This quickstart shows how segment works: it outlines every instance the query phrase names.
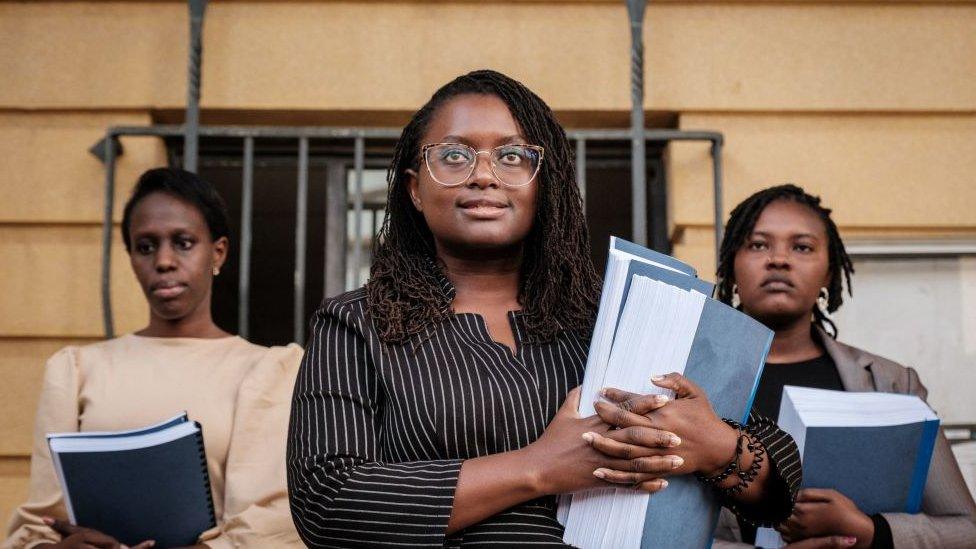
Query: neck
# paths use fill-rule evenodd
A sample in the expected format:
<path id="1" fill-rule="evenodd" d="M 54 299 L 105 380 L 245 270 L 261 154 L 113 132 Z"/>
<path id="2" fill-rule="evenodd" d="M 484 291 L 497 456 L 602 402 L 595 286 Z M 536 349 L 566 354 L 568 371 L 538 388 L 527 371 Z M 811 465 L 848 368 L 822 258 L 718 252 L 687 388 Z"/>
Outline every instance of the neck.
<path id="1" fill-rule="evenodd" d="M 775 335 L 766 361 L 772 363 L 782 363 L 799 362 L 816 358 L 823 354 L 823 348 L 813 339 L 811 322 L 808 317 L 804 316 L 789 324 L 775 329 Z"/>
<path id="2" fill-rule="evenodd" d="M 481 308 L 474 304 L 485 304 L 502 305 L 511 310 L 520 309 L 518 299 L 522 251 L 502 253 L 488 253 L 476 258 L 466 254 L 454 254 L 439 247 L 438 256 L 446 267 L 446 274 L 455 288 L 455 311 L 462 312 L 469 309 L 473 304 L 475 309 Z"/>
<path id="3" fill-rule="evenodd" d="M 167 319 L 150 312 L 149 326 L 135 333 L 142 336 L 153 337 L 180 337 L 210 339 L 225 337 L 230 335 L 215 324 L 210 313 L 210 300 L 206 299 L 195 311 L 184 317 L 176 319 Z"/>

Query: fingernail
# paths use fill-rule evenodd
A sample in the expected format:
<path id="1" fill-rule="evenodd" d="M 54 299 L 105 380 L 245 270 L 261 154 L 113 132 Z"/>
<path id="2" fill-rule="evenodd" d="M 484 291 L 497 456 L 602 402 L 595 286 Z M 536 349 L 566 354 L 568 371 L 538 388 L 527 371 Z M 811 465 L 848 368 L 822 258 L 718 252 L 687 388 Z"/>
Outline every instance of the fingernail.
<path id="1" fill-rule="evenodd" d="M 844 538 L 844 543 L 851 546 L 857 543 L 857 539 L 858 538 L 849 536 Z"/>
<path id="2" fill-rule="evenodd" d="M 668 485 L 668 481 L 663 479 L 659 481 L 659 485 L 661 490 L 665 489 Z"/>
<path id="3" fill-rule="evenodd" d="M 50 517 L 44 516 L 46 517 L 42 517 L 42 521 L 47 525 L 53 525 L 55 521 L 52 517 Z"/>
<path id="4" fill-rule="evenodd" d="M 681 439 L 676 435 L 672 434 L 670 437 L 670 444 L 672 447 L 680 445 L 681 441 Z"/>
<path id="5" fill-rule="evenodd" d="M 667 403 L 670 399 L 665 395 L 659 395 L 655 396 L 655 403 L 659 405 L 663 405 Z"/>
<path id="6" fill-rule="evenodd" d="M 671 459 L 671 464 L 673 469 L 675 469 L 683 465 L 684 461 L 680 456 L 673 456 Z"/>
<path id="7" fill-rule="evenodd" d="M 657 375 L 653 376 L 650 378 L 654 381 L 661 381 L 665 379 L 665 376 Z"/>
<path id="8" fill-rule="evenodd" d="M 582 438 L 588 443 L 592 444 L 595 438 L 594 433 L 590 432 L 586 432 L 582 434 Z"/>
<path id="9" fill-rule="evenodd" d="M 602 397 L 606 397 L 607 395 L 607 388 L 601 388 L 599 391 L 600 396 Z"/>
<path id="10" fill-rule="evenodd" d="M 598 470 L 593 471 L 593 475 L 598 478 L 602 479 L 606 479 L 606 475 L 605 471 L 601 469 L 596 469 Z"/>

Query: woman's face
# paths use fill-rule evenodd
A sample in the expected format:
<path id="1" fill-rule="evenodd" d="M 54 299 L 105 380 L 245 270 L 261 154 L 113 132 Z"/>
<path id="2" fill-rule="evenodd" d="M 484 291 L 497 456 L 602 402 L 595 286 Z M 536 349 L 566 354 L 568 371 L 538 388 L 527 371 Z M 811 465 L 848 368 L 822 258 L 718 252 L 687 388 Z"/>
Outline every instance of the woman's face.
<path id="1" fill-rule="evenodd" d="M 767 205 L 758 218 L 753 230 L 736 254 L 734 262 L 734 275 L 743 310 L 771 327 L 784 326 L 801 318 L 809 318 L 821 288 L 827 286 L 830 280 L 828 246 L 825 223 L 809 207 L 790 200 L 778 200 Z"/>
<path id="2" fill-rule="evenodd" d="M 426 165 L 421 160 L 418 172 L 408 171 L 408 188 L 414 207 L 423 215 L 440 251 L 448 250 L 463 253 L 506 250 L 520 246 L 531 230 L 537 207 L 539 175 L 530 183 L 520 187 L 509 187 L 500 183 L 491 172 L 488 154 L 479 154 L 474 171 L 466 181 L 456 187 L 446 187 L 433 180 Z M 462 143 L 480 152 L 508 144 L 529 144 L 505 103 L 496 96 L 467 94 L 455 97 L 441 105 L 432 116 L 421 143 Z"/>
<path id="3" fill-rule="evenodd" d="M 129 230 L 131 241 L 130 259 L 132 267 L 148 301 L 152 315 L 165 320 L 178 320 L 196 313 L 209 313 L 213 269 L 221 267 L 226 258 L 228 242 L 226 236 L 213 241 L 205 219 L 200 211 L 192 204 L 166 193 L 157 192 L 148 195 L 138 202 L 132 212 Z"/>

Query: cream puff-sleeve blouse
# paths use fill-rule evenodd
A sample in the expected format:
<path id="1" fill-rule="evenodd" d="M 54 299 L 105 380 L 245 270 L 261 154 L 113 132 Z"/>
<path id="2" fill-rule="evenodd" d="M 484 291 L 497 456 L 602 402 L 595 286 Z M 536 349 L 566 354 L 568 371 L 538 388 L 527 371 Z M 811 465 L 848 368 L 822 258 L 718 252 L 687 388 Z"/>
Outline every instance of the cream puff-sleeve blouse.
<path id="1" fill-rule="evenodd" d="M 267 348 L 234 336 L 215 339 L 158 338 L 129 335 L 83 347 L 67 347 L 48 359 L 34 428 L 29 501 L 16 509 L 10 521 L 4 547 L 26 548 L 60 539 L 40 518 L 45 515 L 67 519 L 62 496 L 46 442 L 46 433 L 132 429 L 165 420 L 185 410 L 191 419 L 202 425 L 218 527 L 203 534 L 200 541 L 215 549 L 226 547 L 277 547 L 302 546 L 289 513 L 284 460 L 291 394 L 303 350 L 297 345 Z"/>

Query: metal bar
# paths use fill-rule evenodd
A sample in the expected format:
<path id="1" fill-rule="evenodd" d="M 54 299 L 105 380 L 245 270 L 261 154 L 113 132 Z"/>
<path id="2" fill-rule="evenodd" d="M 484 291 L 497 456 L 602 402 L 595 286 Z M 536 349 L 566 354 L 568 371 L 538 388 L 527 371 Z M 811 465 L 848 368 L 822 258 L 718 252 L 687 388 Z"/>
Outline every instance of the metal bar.
<path id="1" fill-rule="evenodd" d="M 576 177 L 585 215 L 586 197 L 586 140 L 582 138 L 576 139 Z"/>
<path id="2" fill-rule="evenodd" d="M 720 257 L 720 252 L 724 229 L 723 224 L 723 207 L 722 203 L 723 197 L 723 177 L 722 154 L 723 140 L 719 139 L 712 142 L 711 151 L 713 170 L 714 219 L 715 235 L 715 258 L 717 267 Z"/>
<path id="3" fill-rule="evenodd" d="M 189 0 L 188 4 L 190 19 L 190 41 L 188 67 L 188 91 L 185 124 L 184 153 L 184 167 L 187 171 L 196 172 L 198 163 L 199 107 L 201 79 L 202 47 L 202 32 L 207 0 Z"/>
<path id="4" fill-rule="evenodd" d="M 362 259 L 362 225 L 363 203 L 363 169 L 365 149 L 364 144 L 364 138 L 360 136 L 356 138 L 354 152 L 354 236 L 352 266 L 354 274 L 352 278 L 354 286 L 358 286 L 362 267 L 361 263 Z"/>
<path id="5" fill-rule="evenodd" d="M 347 216 L 348 202 L 346 165 L 340 162 L 329 162 L 327 167 L 326 212 L 324 296 L 334 296 L 346 290 L 346 253 L 347 231 Z"/>
<path id="6" fill-rule="evenodd" d="M 305 317 L 304 310 L 305 288 L 305 267 L 306 245 L 307 214 L 308 162 L 309 141 L 307 137 L 302 137 L 299 141 L 298 173 L 296 207 L 294 291 L 294 342 L 303 345 Z"/>
<path id="7" fill-rule="evenodd" d="M 113 222 L 115 179 L 115 157 L 114 136 L 110 131 L 106 136 L 104 153 L 105 163 L 105 186 L 102 241 L 102 265 L 101 290 L 103 321 L 103 327 L 106 339 L 114 338 L 114 326 L 111 295 L 111 257 Z"/>
<path id="8" fill-rule="evenodd" d="M 631 95 L 632 107 L 631 112 L 632 204 L 632 237 L 635 243 L 645 245 L 647 241 L 647 228 L 646 167 L 644 125 L 644 67 L 643 44 L 643 22 L 647 0 L 627 0 L 628 13 L 630 22 L 631 40 Z"/>
<path id="9" fill-rule="evenodd" d="M 238 322 L 238 332 L 241 337 L 247 338 L 249 334 L 249 308 L 252 231 L 253 203 L 253 172 L 254 138 L 248 136 L 244 141 L 241 211 L 241 241 L 239 275 Z"/>

